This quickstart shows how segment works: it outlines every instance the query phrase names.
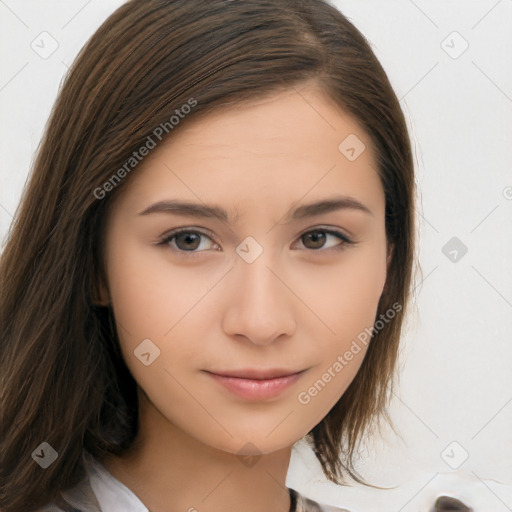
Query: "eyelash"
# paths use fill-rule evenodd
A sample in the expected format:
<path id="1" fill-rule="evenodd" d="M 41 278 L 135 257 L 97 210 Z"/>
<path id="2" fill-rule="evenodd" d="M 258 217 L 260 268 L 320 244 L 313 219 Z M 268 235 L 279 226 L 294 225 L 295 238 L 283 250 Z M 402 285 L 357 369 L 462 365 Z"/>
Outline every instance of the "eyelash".
<path id="1" fill-rule="evenodd" d="M 344 234 L 338 231 L 324 228 L 314 228 L 316 229 L 309 230 L 300 235 L 299 239 L 311 233 L 326 233 L 335 236 L 343 242 L 336 246 L 325 249 L 320 248 L 318 249 L 305 249 L 309 251 L 320 252 L 332 251 L 330 250 L 338 251 L 343 250 L 346 245 L 354 245 L 358 243 L 350 239 Z M 187 228 L 180 228 L 164 235 L 156 245 L 169 247 L 170 242 L 176 237 L 182 233 L 195 234 L 209 238 L 214 242 L 215 242 L 210 236 L 203 232 Z M 185 257 L 195 257 L 199 254 L 206 251 L 186 251 L 179 249 L 171 248 L 171 251 Z"/>

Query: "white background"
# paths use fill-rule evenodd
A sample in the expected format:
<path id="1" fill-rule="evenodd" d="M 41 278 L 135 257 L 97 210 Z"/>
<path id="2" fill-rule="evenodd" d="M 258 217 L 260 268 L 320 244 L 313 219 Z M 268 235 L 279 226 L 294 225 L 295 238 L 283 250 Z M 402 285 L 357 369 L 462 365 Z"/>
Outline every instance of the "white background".
<path id="1" fill-rule="evenodd" d="M 429 511 L 435 496 L 444 493 L 464 498 L 477 511 L 512 511 L 512 157 L 512 0 L 353 0 L 335 2 L 368 39 L 387 72 L 404 109 L 412 135 L 417 165 L 420 272 L 416 277 L 413 306 L 400 363 L 400 387 L 396 390 L 390 410 L 401 437 L 386 431 L 382 439 L 369 440 L 358 469 L 374 484 L 394 489 L 376 490 L 360 486 L 340 487 L 326 481 L 314 456 L 302 444 L 294 451 L 287 484 L 319 501 L 358 511 Z M 81 47 L 111 12 L 124 2 L 117 0 L 0 0 L 0 120 L 0 238 L 5 238 L 63 75 Z M 44 59 L 31 47 L 51 49 L 52 37 L 59 47 Z M 454 236 L 458 239 L 456 247 L 443 248 Z M 461 243 L 468 249 L 462 257 Z"/>

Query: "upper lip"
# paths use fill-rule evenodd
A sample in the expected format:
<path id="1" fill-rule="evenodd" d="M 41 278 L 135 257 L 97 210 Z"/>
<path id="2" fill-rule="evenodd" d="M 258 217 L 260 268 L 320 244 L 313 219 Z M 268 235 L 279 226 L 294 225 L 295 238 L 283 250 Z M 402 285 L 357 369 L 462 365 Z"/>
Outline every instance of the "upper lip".
<path id="1" fill-rule="evenodd" d="M 292 375 L 298 373 L 304 370 L 294 370 L 279 368 L 262 369 L 248 368 L 247 369 L 215 371 L 207 371 L 220 376 L 249 379 L 260 380 L 267 380 Z"/>

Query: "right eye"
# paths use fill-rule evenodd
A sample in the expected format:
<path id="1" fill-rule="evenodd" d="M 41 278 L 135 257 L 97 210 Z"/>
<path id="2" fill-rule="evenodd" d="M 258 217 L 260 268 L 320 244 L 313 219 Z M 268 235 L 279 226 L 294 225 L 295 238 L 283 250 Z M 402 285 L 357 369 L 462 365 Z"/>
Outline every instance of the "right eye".
<path id="1" fill-rule="evenodd" d="M 192 256 L 199 252 L 203 252 L 209 248 L 204 248 L 204 245 L 201 239 L 203 237 L 211 241 L 215 245 L 217 245 L 209 236 L 202 232 L 194 230 L 180 228 L 164 235 L 164 236 L 157 245 L 169 247 L 174 252 L 187 257 Z M 196 250 L 202 247 L 202 250 Z M 212 249 L 216 251 L 220 249 Z"/>

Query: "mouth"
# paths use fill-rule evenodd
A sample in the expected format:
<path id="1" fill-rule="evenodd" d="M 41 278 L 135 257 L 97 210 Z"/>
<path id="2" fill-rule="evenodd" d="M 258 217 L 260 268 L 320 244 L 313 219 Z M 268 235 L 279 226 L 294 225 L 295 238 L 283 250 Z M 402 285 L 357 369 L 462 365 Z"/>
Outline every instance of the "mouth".
<path id="1" fill-rule="evenodd" d="M 245 369 L 244 370 L 226 371 L 203 371 L 231 393 L 246 400 L 263 400 L 277 397 L 296 382 L 306 370 L 269 369 L 267 370 Z"/>

